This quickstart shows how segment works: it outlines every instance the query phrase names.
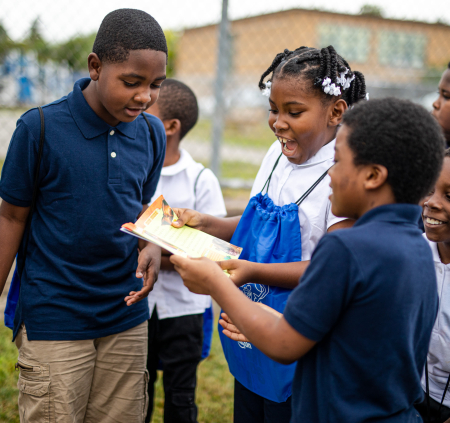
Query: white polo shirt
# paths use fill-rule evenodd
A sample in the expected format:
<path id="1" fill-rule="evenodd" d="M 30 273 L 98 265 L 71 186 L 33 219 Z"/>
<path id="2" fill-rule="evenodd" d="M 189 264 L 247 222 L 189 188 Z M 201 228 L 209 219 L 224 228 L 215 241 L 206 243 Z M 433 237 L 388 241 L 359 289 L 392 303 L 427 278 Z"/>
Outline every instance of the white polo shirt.
<path id="1" fill-rule="evenodd" d="M 202 164 L 195 162 L 187 151 L 180 149 L 181 155 L 176 164 L 162 168 L 161 176 L 151 203 L 162 194 L 171 207 L 196 209 L 198 211 L 222 218 L 226 215 L 226 209 L 218 180 L 210 169 L 205 169 L 201 174 L 197 183 L 196 193 L 194 197 L 194 185 L 199 173 L 205 168 Z M 148 297 L 149 308 L 151 314 L 156 304 L 159 319 L 203 313 L 211 304 L 211 300 L 209 296 L 191 293 L 184 285 L 182 279 L 176 271 L 165 271 L 161 270 L 157 281 Z"/>
<path id="2" fill-rule="evenodd" d="M 296 202 L 334 163 L 334 155 L 335 139 L 318 151 L 312 158 L 300 165 L 292 164 L 283 154 L 271 178 L 268 194 L 277 207 Z M 302 260 L 310 260 L 313 251 L 321 238 L 326 232 L 329 227 L 345 219 L 335 217 L 331 212 L 331 204 L 328 197 L 331 193 L 330 182 L 330 177 L 327 175 L 300 205 L 299 210 L 300 228 L 302 240 Z M 264 158 L 251 192 L 251 197 L 261 191 L 272 170 L 275 163 L 281 152 L 281 146 L 279 141 L 275 141 Z"/>
<path id="3" fill-rule="evenodd" d="M 430 396 L 440 404 L 443 392 L 450 373 L 450 264 L 442 264 L 436 243 L 428 240 L 424 234 L 431 248 L 436 272 L 437 287 L 439 298 L 439 307 L 436 321 L 432 331 L 428 355 L 427 359 L 428 363 L 429 383 Z M 450 407 L 450 392 L 447 392 L 443 403 L 446 407 Z M 426 391 L 425 372 L 421 382 L 423 390 Z"/>

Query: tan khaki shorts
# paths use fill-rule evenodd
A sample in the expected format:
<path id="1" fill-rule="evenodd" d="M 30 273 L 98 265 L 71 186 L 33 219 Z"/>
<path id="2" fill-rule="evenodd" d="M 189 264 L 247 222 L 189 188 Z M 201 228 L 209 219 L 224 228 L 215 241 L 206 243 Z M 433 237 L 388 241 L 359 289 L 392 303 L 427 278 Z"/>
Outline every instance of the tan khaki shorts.
<path id="1" fill-rule="evenodd" d="M 20 371 L 18 384 L 19 392 L 19 410 L 21 423 L 114 423 L 143 423 L 148 405 L 148 397 L 147 393 L 148 375 L 146 368 L 147 354 L 147 333 L 148 321 L 124 332 L 93 340 L 71 341 L 28 341 L 26 329 L 23 325 L 15 340 L 19 353 L 17 367 Z"/>

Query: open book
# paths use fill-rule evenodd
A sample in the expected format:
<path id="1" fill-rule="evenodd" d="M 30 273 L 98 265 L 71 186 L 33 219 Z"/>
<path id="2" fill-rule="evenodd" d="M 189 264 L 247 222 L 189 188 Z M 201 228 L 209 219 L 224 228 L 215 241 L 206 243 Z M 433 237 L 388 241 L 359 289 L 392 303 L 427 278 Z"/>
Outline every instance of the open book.
<path id="1" fill-rule="evenodd" d="M 158 245 L 173 254 L 188 257 L 196 258 L 204 256 L 214 261 L 220 261 L 232 259 L 237 259 L 242 252 L 242 248 L 233 245 L 199 230 L 186 226 L 179 228 L 171 226 L 172 222 L 178 219 L 172 209 L 161 194 L 154 202 L 141 216 L 135 223 L 127 223 L 122 226 L 121 231 L 153 243 Z"/>

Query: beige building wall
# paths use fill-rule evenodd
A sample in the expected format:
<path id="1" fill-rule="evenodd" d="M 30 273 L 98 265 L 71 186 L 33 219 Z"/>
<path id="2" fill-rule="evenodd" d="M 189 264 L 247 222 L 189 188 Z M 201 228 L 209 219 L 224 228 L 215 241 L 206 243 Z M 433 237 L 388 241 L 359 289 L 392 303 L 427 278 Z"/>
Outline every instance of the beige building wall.
<path id="1" fill-rule="evenodd" d="M 377 84 L 397 84 L 419 82 L 426 76 L 429 68 L 444 68 L 450 59 L 450 27 L 445 25 L 377 18 L 378 17 L 349 15 L 309 10 L 296 9 L 238 20 L 231 22 L 233 56 L 231 66 L 233 75 L 238 78 L 243 78 L 256 84 L 261 74 L 271 63 L 276 54 L 287 48 L 292 50 L 302 45 L 319 47 L 318 25 L 346 25 L 351 27 L 368 29 L 370 33 L 369 51 L 365 63 L 350 62 L 351 69 L 361 71 L 369 82 Z M 176 66 L 176 75 L 183 79 L 188 78 L 191 82 L 214 78 L 216 72 L 217 36 L 217 24 L 203 27 L 185 30 L 180 40 Z M 426 40 L 424 68 L 399 67 L 380 64 L 379 57 L 380 34 L 387 31 L 399 31 L 424 36 Z"/>

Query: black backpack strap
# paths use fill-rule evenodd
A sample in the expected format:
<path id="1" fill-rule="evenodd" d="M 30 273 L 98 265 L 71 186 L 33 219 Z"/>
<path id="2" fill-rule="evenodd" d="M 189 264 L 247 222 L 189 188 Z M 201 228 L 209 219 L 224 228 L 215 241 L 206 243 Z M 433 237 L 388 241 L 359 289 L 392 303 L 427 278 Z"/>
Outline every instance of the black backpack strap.
<path id="1" fill-rule="evenodd" d="M 199 179 L 201 175 L 207 168 L 203 167 L 205 168 L 201 169 L 196 178 L 194 185 L 194 210 L 196 210 L 197 204 L 197 187 Z"/>
<path id="2" fill-rule="evenodd" d="M 328 169 L 322 174 L 319 178 L 296 202 L 297 205 L 300 205 L 308 196 L 319 184 L 327 175 L 328 173 L 328 171 L 331 167 Z"/>
<path id="3" fill-rule="evenodd" d="M 142 115 L 148 126 L 150 134 L 150 136 L 153 148 L 154 154 L 156 153 L 156 138 L 153 127 L 151 125 L 148 119 L 143 112 Z"/>
<path id="4" fill-rule="evenodd" d="M 261 191 L 261 195 L 266 187 L 267 187 L 267 189 L 266 193 L 268 193 L 272 176 L 276 168 L 283 153 L 281 153 L 277 159 L 270 174 L 263 187 Z"/>
<path id="5" fill-rule="evenodd" d="M 31 223 L 33 214 L 35 210 L 39 185 L 39 181 L 40 167 L 42 159 L 45 135 L 45 125 L 44 114 L 42 108 L 38 106 L 38 110 L 40 115 L 40 131 L 39 146 L 34 177 L 32 197 L 29 214 L 28 214 L 25 232 L 23 255 L 23 259 L 18 273 L 20 278 L 24 269 L 28 246 L 31 227 Z"/>

